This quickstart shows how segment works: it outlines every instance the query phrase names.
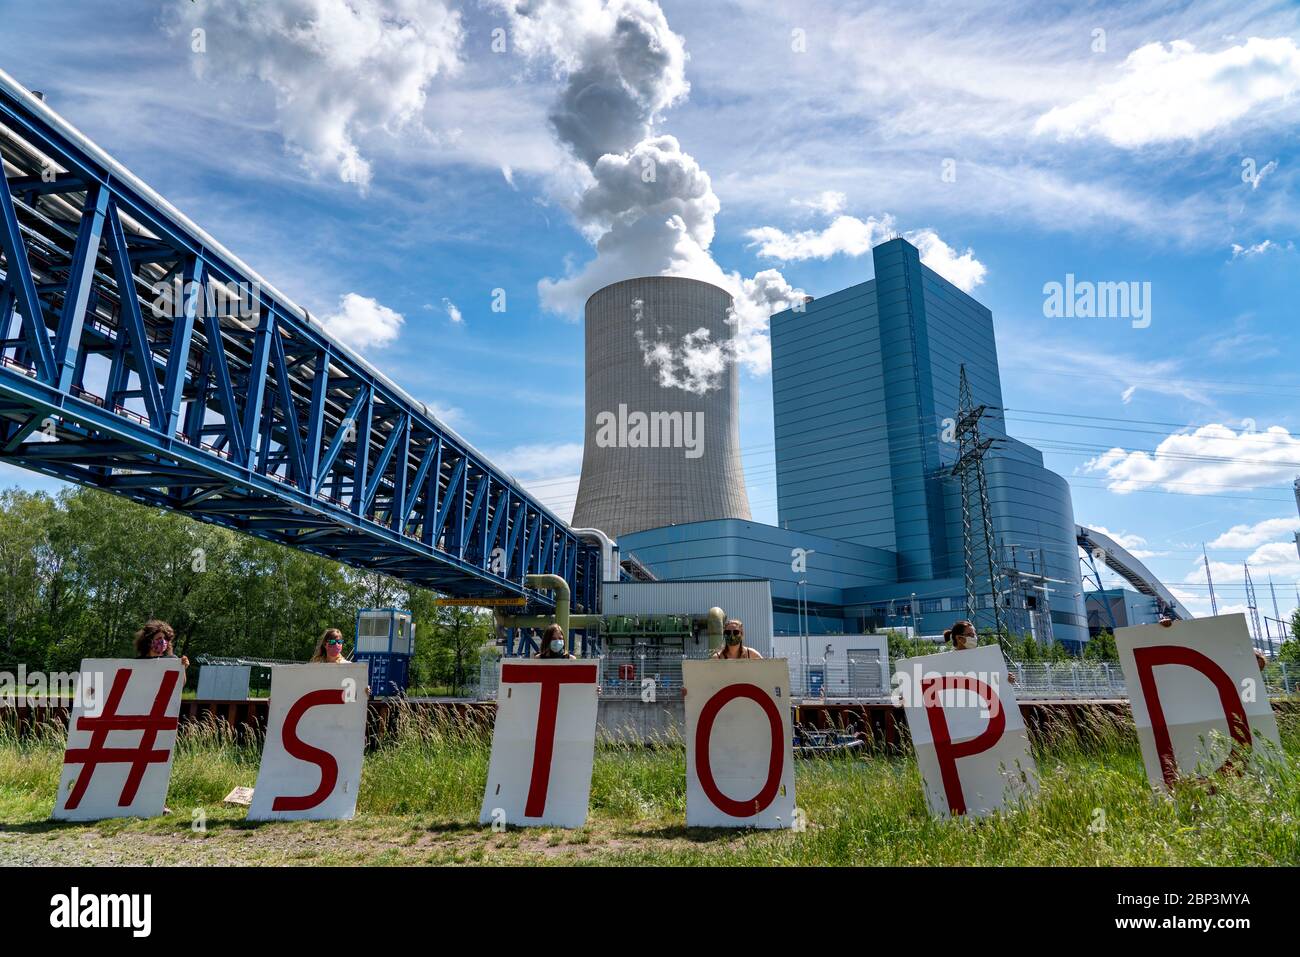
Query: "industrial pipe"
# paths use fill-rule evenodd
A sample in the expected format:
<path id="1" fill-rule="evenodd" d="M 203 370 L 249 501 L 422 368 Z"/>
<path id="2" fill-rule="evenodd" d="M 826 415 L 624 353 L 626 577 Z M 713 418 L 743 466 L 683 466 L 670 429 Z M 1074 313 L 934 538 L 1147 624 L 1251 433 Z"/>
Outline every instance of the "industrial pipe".
<path id="1" fill-rule="evenodd" d="M 708 645 L 710 652 L 719 651 L 724 645 L 724 638 L 723 631 L 726 618 L 725 612 L 722 608 L 715 606 L 708 611 L 707 616 Z"/>
<path id="2" fill-rule="evenodd" d="M 552 624 L 558 623 L 553 616 L 541 615 L 506 615 L 498 608 L 495 613 L 495 624 L 497 628 L 545 628 Z M 569 628 L 578 629 L 593 631 L 599 631 L 600 619 L 599 615 L 578 614 L 569 616 Z"/>
<path id="3" fill-rule="evenodd" d="M 547 574 L 533 574 L 525 576 L 525 584 L 533 589 L 554 591 L 556 601 L 556 613 L 554 617 L 543 615 L 507 615 L 499 608 L 494 611 L 495 624 L 498 630 L 509 628 L 545 628 L 553 624 L 559 624 L 567 637 L 573 628 L 599 632 L 600 616 L 595 614 L 570 615 L 570 589 L 567 581 L 560 576 Z"/>
<path id="4" fill-rule="evenodd" d="M 618 545 L 602 530 L 595 528 L 572 528 L 571 530 L 578 538 L 593 539 L 601 546 L 602 560 L 602 582 L 618 582 L 619 552 Z"/>

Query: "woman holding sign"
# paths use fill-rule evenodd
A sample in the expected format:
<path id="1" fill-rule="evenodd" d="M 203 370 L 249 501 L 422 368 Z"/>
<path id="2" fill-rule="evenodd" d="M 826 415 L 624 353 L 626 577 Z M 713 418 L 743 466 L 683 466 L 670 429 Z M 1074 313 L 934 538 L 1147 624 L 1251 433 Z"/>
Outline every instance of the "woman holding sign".
<path id="1" fill-rule="evenodd" d="M 744 646 L 744 639 L 743 623 L 737 619 L 730 619 L 725 622 L 723 632 L 725 643 L 723 647 L 713 654 L 714 659 L 763 659 L 762 655 L 754 649 Z"/>
<path id="2" fill-rule="evenodd" d="M 350 663 L 343 655 L 344 640 L 341 631 L 336 628 L 328 628 L 322 633 L 311 659 L 312 663 L 346 664 Z"/>
<path id="3" fill-rule="evenodd" d="M 341 631 L 336 628 L 328 628 L 322 633 L 311 659 L 311 663 L 342 664 L 352 664 L 343 654 L 344 641 Z M 365 691 L 368 698 L 373 692 L 368 684 Z"/>
<path id="4" fill-rule="evenodd" d="M 151 619 L 134 634 L 134 645 L 137 660 L 175 658 L 173 647 L 175 637 L 173 628 L 166 621 Z M 179 659 L 182 667 L 181 683 L 182 689 L 187 681 L 188 657 L 182 655 Z M 162 809 L 162 814 L 172 814 L 171 810 L 165 803 Z"/>
<path id="5" fill-rule="evenodd" d="M 547 627 L 541 642 L 541 649 L 535 657 L 541 659 L 572 659 L 576 657 L 567 651 L 564 629 L 557 622 Z"/>
<path id="6" fill-rule="evenodd" d="M 174 629 L 166 622 L 154 619 L 147 622 L 134 636 L 134 645 L 137 659 L 176 658 L 173 648 L 174 640 Z M 181 656 L 180 661 L 183 669 L 188 669 L 189 659 L 185 656 Z"/>

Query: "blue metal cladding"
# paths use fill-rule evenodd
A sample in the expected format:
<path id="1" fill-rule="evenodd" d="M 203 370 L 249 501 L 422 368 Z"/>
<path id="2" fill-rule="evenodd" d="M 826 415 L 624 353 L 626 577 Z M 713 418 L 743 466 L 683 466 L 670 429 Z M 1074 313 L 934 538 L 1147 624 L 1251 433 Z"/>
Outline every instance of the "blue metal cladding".
<path id="1" fill-rule="evenodd" d="M 592 610 L 597 603 L 601 554 L 461 439 L 354 354 L 328 337 L 317 323 L 28 95 L 0 73 L 0 121 L 13 135 L 2 142 L 6 178 L 0 204 L 0 459 L 28 469 L 112 492 L 456 596 L 524 594 L 540 605 L 554 604 L 551 595 L 524 588 L 528 573 L 558 573 L 570 583 L 574 606 Z M 160 309 L 160 289 L 181 291 Z"/>
<path id="2" fill-rule="evenodd" d="M 1021 571 L 1036 570 L 1057 581 L 1051 599 L 1055 637 L 1068 641 L 1087 640 L 1068 483 L 1043 467 L 1041 453 L 1006 436 L 992 315 L 988 309 L 920 263 L 917 249 L 899 238 L 873 249 L 875 279 L 808 302 L 803 312 L 787 311 L 772 318 L 771 333 L 778 503 L 781 527 L 792 532 L 824 536 L 897 553 L 897 586 L 846 587 L 846 604 L 907 599 L 913 591 L 939 606 L 928 610 L 942 617 L 952 612 L 940 603 L 963 595 L 964 557 L 959 484 L 949 475 L 957 444 L 943 440 L 945 419 L 956 418 L 960 366 L 965 365 L 976 403 L 988 406 L 982 432 L 996 441 L 987 459 L 992 516 L 1002 561 L 1011 566 L 1013 544 Z"/>

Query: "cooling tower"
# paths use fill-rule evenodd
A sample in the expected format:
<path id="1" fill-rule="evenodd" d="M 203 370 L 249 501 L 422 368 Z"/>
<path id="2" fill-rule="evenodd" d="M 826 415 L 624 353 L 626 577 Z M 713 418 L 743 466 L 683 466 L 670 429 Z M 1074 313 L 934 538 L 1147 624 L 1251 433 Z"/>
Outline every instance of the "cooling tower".
<path id="1" fill-rule="evenodd" d="M 573 516 L 573 527 L 596 527 L 614 537 L 650 528 L 715 519 L 751 517 L 740 457 L 738 429 L 738 379 L 731 361 L 710 381 L 711 388 L 700 393 L 662 383 L 663 362 L 646 362 L 657 346 L 681 354 L 684 336 L 706 330 L 713 345 L 730 341 L 734 329 L 726 322 L 733 298 L 723 290 L 703 281 L 672 277 L 648 277 L 622 281 L 600 289 L 587 300 L 585 312 L 585 443 L 581 478 Z M 705 346 L 702 335 L 692 339 Z M 673 371 L 683 373 L 678 361 Z"/>

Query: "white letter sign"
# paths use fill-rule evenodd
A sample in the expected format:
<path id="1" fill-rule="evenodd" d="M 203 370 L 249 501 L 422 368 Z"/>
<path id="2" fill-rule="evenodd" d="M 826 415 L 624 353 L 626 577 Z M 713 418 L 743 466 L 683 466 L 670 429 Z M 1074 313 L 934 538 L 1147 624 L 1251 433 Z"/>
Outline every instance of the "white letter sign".
<path id="1" fill-rule="evenodd" d="M 783 659 L 739 659 L 731 660 L 687 660 L 683 662 L 687 756 L 687 826 L 786 828 L 793 826 L 796 807 L 794 781 L 788 662 Z"/>
<path id="2" fill-rule="evenodd" d="M 1170 789 L 1179 774 L 1218 770 L 1232 757 L 1231 751 L 1249 752 L 1260 737 L 1278 746 L 1278 729 L 1252 649 L 1244 615 L 1236 614 L 1174 622 L 1170 627 L 1154 624 L 1117 629 L 1115 636 L 1149 780 L 1155 788 Z M 1213 748 L 1215 734 L 1221 734 L 1225 747 Z"/>
<path id="3" fill-rule="evenodd" d="M 350 819 L 354 816 L 362 770 L 367 703 L 365 694 L 350 693 L 350 689 L 366 687 L 367 665 L 363 664 L 305 664 L 273 667 L 268 722 L 261 763 L 247 819 L 252 820 L 311 820 Z"/>
<path id="4" fill-rule="evenodd" d="M 162 814 L 170 777 L 184 675 L 178 658 L 150 659 L 87 659 L 82 661 L 70 720 L 63 768 L 52 817 L 59 820 L 84 821 L 116 817 L 150 817 Z"/>
<path id="5" fill-rule="evenodd" d="M 587 816 L 593 764 L 597 711 L 598 662 L 590 660 L 556 659 L 502 660 L 487 784 L 480 819 L 481 823 L 582 828 Z"/>
<path id="6" fill-rule="evenodd" d="M 1027 733 L 998 647 L 994 645 L 900 660 L 894 678 L 900 692 L 931 812 L 937 818 L 960 815 L 983 817 L 1018 802 L 1038 788 L 1036 765 L 1030 753 Z"/>

